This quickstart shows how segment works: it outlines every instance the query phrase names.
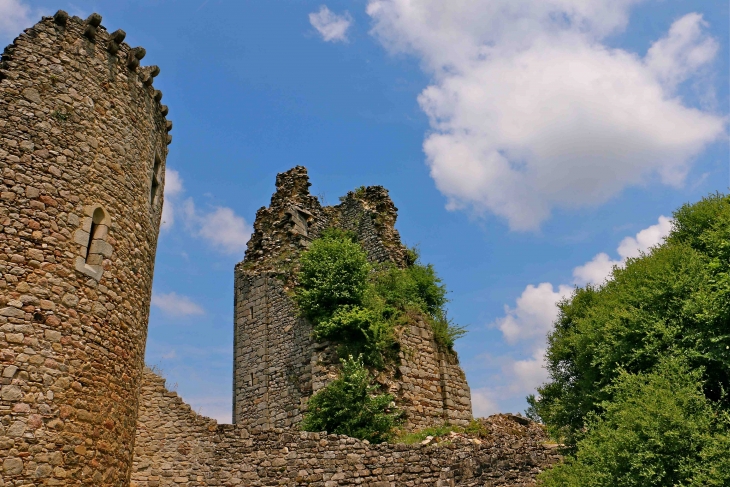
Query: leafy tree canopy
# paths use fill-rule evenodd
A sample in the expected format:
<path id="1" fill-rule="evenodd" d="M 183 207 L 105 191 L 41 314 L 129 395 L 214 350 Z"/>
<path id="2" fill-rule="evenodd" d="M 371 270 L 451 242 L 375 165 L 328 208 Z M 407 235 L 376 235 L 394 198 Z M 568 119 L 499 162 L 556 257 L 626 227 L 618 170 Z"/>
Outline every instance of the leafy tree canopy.
<path id="1" fill-rule="evenodd" d="M 730 277 L 730 197 L 716 193 L 697 203 L 684 205 L 674 213 L 673 229 L 662 245 L 614 270 L 611 279 L 600 286 L 578 287 L 570 298 L 559 304 L 560 313 L 548 338 L 547 365 L 551 379 L 538 389 L 539 396 L 528 397 L 530 415 L 545 422 L 554 437 L 565 443 L 575 456 L 566 466 L 554 470 L 549 485 L 722 485 L 707 477 L 706 484 L 696 484 L 700 474 L 692 470 L 727 445 L 727 424 L 720 419 L 730 411 Z M 687 441 L 673 441 L 673 435 L 687 437 Z M 568 475 L 560 484 L 558 475 Z M 603 464 L 596 459 L 603 454 Z"/>
<path id="2" fill-rule="evenodd" d="M 727 415 L 722 414 L 704 395 L 700 370 L 692 370 L 680 359 L 670 358 L 659 363 L 652 372 L 644 374 L 629 374 L 622 371 L 609 389 L 613 399 L 604 403 L 602 416 L 591 412 L 587 418 L 585 435 L 578 441 L 575 456 L 541 475 L 541 485 L 548 487 L 606 487 L 723 486 L 730 485 L 730 456 L 727 449 L 730 445 Z"/>

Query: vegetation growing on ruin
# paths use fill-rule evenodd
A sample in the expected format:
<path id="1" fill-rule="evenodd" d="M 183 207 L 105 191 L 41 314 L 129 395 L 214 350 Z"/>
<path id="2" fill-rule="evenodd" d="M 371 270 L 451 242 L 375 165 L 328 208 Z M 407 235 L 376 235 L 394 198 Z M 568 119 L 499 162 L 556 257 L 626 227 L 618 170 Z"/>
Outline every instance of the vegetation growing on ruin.
<path id="1" fill-rule="evenodd" d="M 431 265 L 421 265 L 415 251 L 410 249 L 407 268 L 402 269 L 390 263 L 374 265 L 368 262 L 367 255 L 352 233 L 329 228 L 321 237 L 313 241 L 309 250 L 302 254 L 295 299 L 303 315 L 313 323 L 315 339 L 330 340 L 339 344 L 339 357 L 363 355 L 366 365 L 380 369 L 397 358 L 398 345 L 394 335 L 396 327 L 418 317 L 429 322 L 434 332 L 435 340 L 445 350 L 453 350 L 454 341 L 466 331 L 453 323 L 445 316 L 446 290 Z"/>
<path id="2" fill-rule="evenodd" d="M 301 426 L 305 431 L 325 431 L 329 433 L 340 434 L 370 441 L 372 443 L 380 443 L 391 439 L 395 427 L 402 422 L 403 413 L 395 407 L 392 394 L 378 394 L 378 386 L 374 385 L 372 376 L 361 360 L 350 357 L 342 360 L 342 369 L 340 377 L 329 384 L 310 399 L 308 403 L 308 409 Z"/>
<path id="3" fill-rule="evenodd" d="M 600 287 L 578 288 L 571 298 L 559 304 L 560 313 L 548 340 L 547 362 L 551 380 L 538 389 L 539 397 L 529 397 L 531 416 L 544 422 L 555 438 L 567 445 L 569 456 L 566 464 L 543 474 L 542 481 L 545 486 L 611 485 L 619 486 L 730 485 L 730 459 L 726 454 L 730 445 L 730 227 L 730 196 L 715 194 L 693 205 L 685 205 L 675 212 L 673 229 L 664 244 L 614 270 L 612 278 Z"/>
<path id="4" fill-rule="evenodd" d="M 309 399 L 309 410 L 302 424 L 303 429 L 313 431 L 326 430 L 376 442 L 391 438 L 393 428 L 400 422 L 402 413 L 396 409 L 391 394 L 376 394 L 378 388 L 367 368 L 380 370 L 397 361 L 399 348 L 396 336 L 397 325 L 404 325 L 415 319 L 423 319 L 431 323 L 438 346 L 451 351 L 456 338 L 464 334 L 464 329 L 453 324 L 447 319 L 444 307 L 447 301 L 445 288 L 431 266 L 420 264 L 415 250 L 409 251 L 407 268 L 402 269 L 390 263 L 374 265 L 368 262 L 367 255 L 353 233 L 331 228 L 324 232 L 301 257 L 295 299 L 302 314 L 313 323 L 313 334 L 316 340 L 330 340 L 337 344 L 337 352 L 343 363 L 341 376 Z"/>
<path id="5" fill-rule="evenodd" d="M 412 432 L 405 432 L 397 436 L 394 440 L 395 443 L 412 444 L 418 444 L 431 437 L 433 442 L 437 444 L 448 439 L 451 433 L 464 433 L 470 436 L 485 439 L 490 437 L 490 433 L 485 427 L 483 423 L 475 419 L 470 422 L 466 427 L 445 423 L 441 425 L 435 426 Z"/>

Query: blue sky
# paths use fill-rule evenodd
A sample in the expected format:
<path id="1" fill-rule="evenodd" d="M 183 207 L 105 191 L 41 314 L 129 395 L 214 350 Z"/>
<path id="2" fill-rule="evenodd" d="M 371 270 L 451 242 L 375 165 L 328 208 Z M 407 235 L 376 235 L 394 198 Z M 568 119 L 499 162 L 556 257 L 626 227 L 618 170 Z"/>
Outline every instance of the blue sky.
<path id="1" fill-rule="evenodd" d="M 475 414 L 524 410 L 524 397 L 545 378 L 541 355 L 558 299 L 569 294 L 573 286 L 605 279 L 611 266 L 660 242 L 669 228 L 672 209 L 730 185 L 727 131 L 729 70 L 728 2 L 669 0 L 432 0 L 288 1 L 156 0 L 107 2 L 0 0 L 0 41 L 6 43 L 41 17 L 61 8 L 83 17 L 98 11 L 107 30 L 125 29 L 128 43 L 148 49 L 143 65 L 158 64 L 162 71 L 155 81 L 170 109 L 174 140 L 167 160 L 166 221 L 159 242 L 146 362 L 157 366 L 193 409 L 225 422 L 230 420 L 232 345 L 233 267 L 241 259 L 256 209 L 269 203 L 276 174 L 298 164 L 308 167 L 313 191 L 332 203 L 353 187 L 375 184 L 387 186 L 400 213 L 397 225 L 405 242 L 420 247 L 423 260 L 433 263 L 451 292 L 450 316 L 471 330 L 456 346 L 472 390 Z"/>

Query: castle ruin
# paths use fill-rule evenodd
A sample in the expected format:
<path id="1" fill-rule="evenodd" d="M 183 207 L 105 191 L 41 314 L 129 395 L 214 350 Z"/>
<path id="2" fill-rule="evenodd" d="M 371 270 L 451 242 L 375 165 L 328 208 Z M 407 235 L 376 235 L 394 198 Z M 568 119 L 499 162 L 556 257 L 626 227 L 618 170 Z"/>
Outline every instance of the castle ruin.
<path id="1" fill-rule="evenodd" d="M 371 260 L 403 265 L 404 250 L 394 226 L 396 210 L 383 187 L 372 187 L 346 196 L 340 205 L 325 208 L 311 195 L 305 169 L 298 167 L 279 176 L 270 208 L 261 208 L 245 259 L 235 269 L 234 425 L 221 425 L 192 411 L 155 373 L 143 367 L 155 255 L 162 207 L 166 159 L 172 125 L 153 81 L 160 68 L 139 66 L 146 50 L 124 44 L 124 31 L 107 32 L 98 13 L 83 20 L 60 11 L 23 32 L 3 53 L 0 62 L 0 273 L 0 487 L 55 486 L 176 486 L 363 485 L 376 487 L 410 485 L 530 485 L 539 470 L 558 460 L 539 426 L 521 418 L 504 418 L 487 423 L 489 440 L 457 436 L 447 446 L 371 444 L 343 436 L 301 432 L 296 427 L 306 409 L 306 400 L 329 381 L 336 367 L 329 344 L 312 342 L 310 324 L 299 318 L 287 293 L 292 261 L 328 225 L 356 231 Z M 408 414 L 409 429 L 447 422 L 464 424 L 472 418 L 469 390 L 455 356 L 437 348 L 426 324 L 417 321 L 399 332 L 402 350 L 399 366 L 381 379 Z"/>
<path id="2" fill-rule="evenodd" d="M 329 344 L 313 342 L 311 324 L 299 317 L 295 305 L 287 295 L 297 257 L 323 229 L 332 226 L 354 232 L 373 263 L 388 261 L 404 267 L 406 251 L 394 226 L 397 210 L 384 187 L 375 186 L 348 193 L 339 205 L 323 207 L 316 197 L 309 194 L 310 184 L 305 167 L 296 167 L 277 176 L 276 189 L 269 208 L 261 208 L 257 213 L 252 237 L 249 241 L 245 259 L 235 268 L 234 391 L 233 418 L 238 425 L 280 427 L 296 426 L 300 422 L 308 398 L 336 376 L 337 357 Z M 408 429 L 419 429 L 445 423 L 465 425 L 472 419 L 470 394 L 464 373 L 459 366 L 455 352 L 439 349 L 429 324 L 417 319 L 399 331 L 400 354 L 398 367 L 379 379 L 395 397 L 397 405 L 406 412 Z"/>

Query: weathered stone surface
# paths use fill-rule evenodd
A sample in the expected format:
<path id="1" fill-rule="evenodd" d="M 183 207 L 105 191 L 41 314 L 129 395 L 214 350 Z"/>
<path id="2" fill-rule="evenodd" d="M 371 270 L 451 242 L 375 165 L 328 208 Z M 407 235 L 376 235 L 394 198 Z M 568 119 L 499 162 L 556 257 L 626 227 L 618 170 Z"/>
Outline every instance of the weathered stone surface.
<path id="1" fill-rule="evenodd" d="M 439 445 L 371 444 L 343 436 L 303 432 L 292 429 L 254 427 L 250 429 L 240 425 L 219 425 L 214 420 L 198 415 L 175 394 L 165 390 L 164 380 L 147 369 L 142 384 L 132 483 L 135 487 L 202 486 L 244 486 L 307 485 L 313 487 L 352 485 L 398 487 L 414 485 L 519 487 L 533 485 L 537 474 L 560 459 L 551 445 L 545 444 L 546 435 L 540 426 L 530 421 L 526 426 L 501 414 L 483 421 L 489 435 L 481 439 L 464 435 L 453 435 Z"/>
<path id="2" fill-rule="evenodd" d="M 222 425 L 196 414 L 151 371 L 142 371 L 155 251 L 161 215 L 165 160 L 172 126 L 151 80 L 158 70 L 138 67 L 146 51 L 123 44 L 123 31 L 110 36 L 96 14 L 85 21 L 61 11 L 22 33 L 3 53 L 0 66 L 0 298 L 0 487 L 57 486 L 186 486 L 357 485 L 383 487 L 418 485 L 455 486 L 530 486 L 539 471 L 558 460 L 537 425 L 503 417 L 511 426 L 485 440 L 458 436 L 447 445 L 372 445 L 348 437 L 296 431 L 308 397 L 334 377 L 333 353 L 328 343 L 312 343 L 310 325 L 297 318 L 288 295 L 296 256 L 330 223 L 357 232 L 371 260 L 404 265 L 406 253 L 394 226 L 397 210 L 383 187 L 370 187 L 348 194 L 339 206 L 323 207 L 310 193 L 305 169 L 299 167 L 277 177 L 277 191 L 269 208 L 260 209 L 245 261 L 236 268 L 236 328 L 235 413 L 242 425 Z M 409 428 L 447 420 L 462 424 L 472 416 L 468 388 L 455 356 L 438 351 L 429 327 L 417 319 L 399 332 L 402 348 L 399 382 L 385 373 L 384 384 L 398 386 L 395 393 L 400 405 L 409 412 Z"/>
<path id="3" fill-rule="evenodd" d="M 151 174 L 156 157 L 164 170 L 167 122 L 150 86 L 145 86 L 139 76 L 125 66 L 131 47 L 120 42 L 116 57 L 105 50 L 110 37 L 104 27 L 96 22 L 93 42 L 83 35 L 87 26 L 81 19 L 60 13 L 55 19 L 47 17 L 21 34 L 3 53 L 0 63 L 0 213 L 0 445 L 0 486 L 129 486 L 139 383 L 142 372 L 152 275 L 162 202 L 162 197 L 150 204 Z M 76 258 L 85 263 L 84 272 L 77 271 Z M 90 243 L 93 218 L 98 221 Z M 87 213 L 98 208 L 105 216 Z"/>
<path id="4" fill-rule="evenodd" d="M 276 189 L 269 207 L 258 211 L 244 261 L 235 267 L 234 376 L 234 419 L 236 424 L 285 428 L 298 425 L 306 408 L 307 400 L 336 376 L 338 365 L 333 347 L 312 341 L 312 325 L 300 317 L 288 293 L 295 282 L 296 267 L 300 253 L 329 225 L 355 232 L 372 262 L 390 261 L 404 267 L 406 250 L 395 227 L 397 209 L 385 189 L 379 186 L 363 188 L 347 194 L 337 206 L 324 207 L 309 192 L 310 184 L 305 167 L 296 167 L 277 176 Z M 398 369 L 393 367 L 380 374 L 378 381 L 396 397 L 396 402 L 407 414 L 406 428 L 419 429 L 449 421 L 453 424 L 466 425 L 471 419 L 471 402 L 469 388 L 455 352 L 439 349 L 429 324 L 414 317 L 410 325 L 397 330 L 401 349 Z"/>

